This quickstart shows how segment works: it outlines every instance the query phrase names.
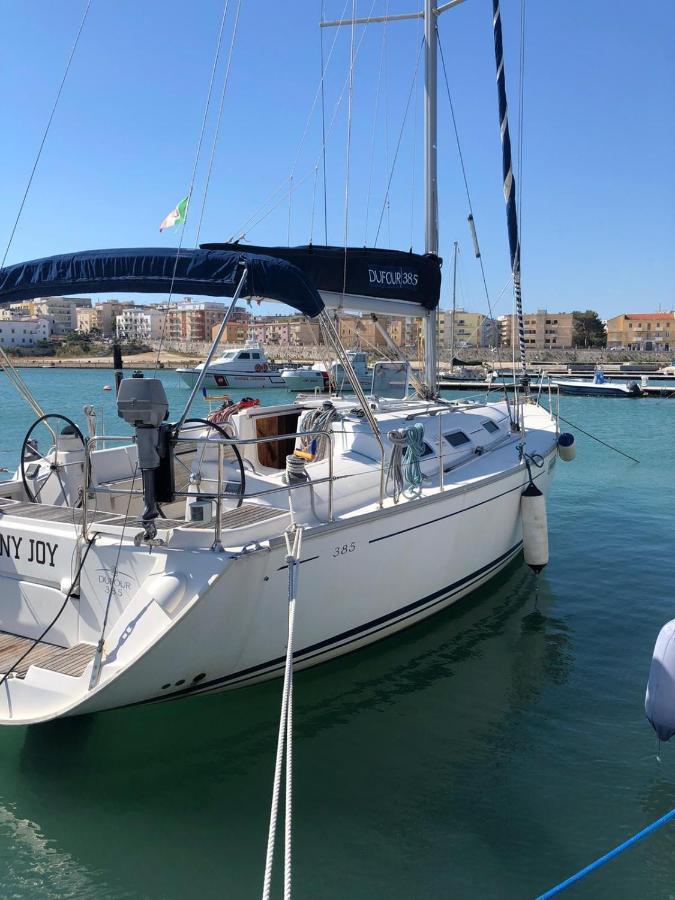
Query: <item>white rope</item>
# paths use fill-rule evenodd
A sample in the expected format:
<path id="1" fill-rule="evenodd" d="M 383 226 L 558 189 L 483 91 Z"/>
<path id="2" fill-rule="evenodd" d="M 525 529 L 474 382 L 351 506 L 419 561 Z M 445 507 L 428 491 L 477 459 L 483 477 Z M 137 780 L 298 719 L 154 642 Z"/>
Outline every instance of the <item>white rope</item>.
<path id="1" fill-rule="evenodd" d="M 302 527 L 295 526 L 285 533 L 287 551 L 286 560 L 288 567 L 288 626 L 287 645 L 281 708 L 276 757 L 264 879 L 262 895 L 263 900 L 269 900 L 270 896 L 282 767 L 285 748 L 285 818 L 284 841 L 284 900 L 291 900 L 292 876 L 292 721 L 293 699 L 293 649 L 296 599 L 297 591 L 297 568 L 300 558 L 302 546 Z"/>
<path id="2" fill-rule="evenodd" d="M 6 260 L 18 226 L 35 174 L 65 83 L 91 6 L 93 0 L 88 0 L 73 44 L 67 62 L 59 88 L 45 128 L 20 206 L 9 237 L 0 268 L 4 268 Z"/>
<path id="3" fill-rule="evenodd" d="M 212 145 L 200 214 L 195 241 L 195 247 L 199 246 L 199 240 L 208 193 L 215 155 L 219 137 L 224 105 L 230 74 L 234 48 L 238 29 L 241 7 L 241 0 L 238 1 L 228 55 L 224 79 Z M 227 11 L 227 1 L 226 3 L 224 17 Z"/>

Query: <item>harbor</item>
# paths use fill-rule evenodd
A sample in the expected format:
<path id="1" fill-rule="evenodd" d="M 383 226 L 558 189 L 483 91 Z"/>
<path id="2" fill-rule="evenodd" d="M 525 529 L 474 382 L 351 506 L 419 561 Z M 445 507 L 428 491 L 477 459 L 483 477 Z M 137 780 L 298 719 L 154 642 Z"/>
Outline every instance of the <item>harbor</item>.
<path id="1" fill-rule="evenodd" d="M 174 0 L 149 0 L 140 17 L 130 3 L 55 0 L 39 12 L 10 2 L 0 99 L 7 123 L 0 253 L 0 845 L 2 895 L 18 900 L 219 897 L 297 900 L 604 897 L 657 899 L 673 893 L 675 827 L 674 403 L 646 402 L 675 399 L 671 148 L 675 121 L 666 115 L 675 66 L 668 42 L 675 20 L 666 0 L 640 12 L 585 10 L 583 22 L 554 6 L 463 0 L 409 7 L 406 0 L 285 5 L 208 0 L 193 10 Z"/>
<path id="2" fill-rule="evenodd" d="M 296 877 L 304 895 L 332 898 L 377 896 L 383 880 L 392 899 L 442 896 L 450 883 L 458 896 L 495 895 L 533 897 L 661 814 L 663 794 L 674 790 L 670 745 L 663 745 L 657 762 L 655 739 L 641 709 L 652 643 L 668 612 L 675 569 L 669 533 L 675 486 L 663 473 L 675 465 L 671 416 L 662 419 L 657 404 L 561 397 L 561 415 L 641 460 L 635 464 L 578 433 L 578 458 L 550 495 L 551 563 L 538 579 L 517 561 L 472 599 L 391 640 L 299 675 L 296 687 Z M 1 852 L 12 857 L 11 884 L 26 896 L 49 896 L 29 874 L 38 861 L 49 874 L 50 891 L 79 896 L 215 896 L 214 882 L 238 900 L 257 894 L 278 717 L 278 685 L 273 682 L 246 690 L 166 705 L 138 707 L 40 729 L 13 729 L 0 734 Z M 618 897 L 660 898 L 671 877 L 671 834 L 664 829 L 597 874 L 586 890 Z M 24 373 L 36 395 L 49 388 L 54 406 L 78 421 L 82 415 L 75 387 L 94 402 L 107 434 L 120 429 L 112 396 L 102 391 L 107 373 L 35 370 Z M 7 447 L 18 446 L 33 417 L 16 395 L 8 394 L 0 465 L 12 468 L 18 459 Z M 172 372 L 161 373 L 173 412 L 182 408 L 187 394 Z M 332 862 L 317 874 L 316 861 L 328 854 Z M 147 840 L 161 819 L 162 841 Z M 413 718 L 416 727 L 402 736 L 401 722 Z M 620 542 L 611 538 L 617 520 L 623 522 Z M 181 848 L 167 866 L 166 847 Z M 272 392 L 264 402 L 279 402 L 285 394 Z M 548 823 L 533 835 L 532 822 Z"/>

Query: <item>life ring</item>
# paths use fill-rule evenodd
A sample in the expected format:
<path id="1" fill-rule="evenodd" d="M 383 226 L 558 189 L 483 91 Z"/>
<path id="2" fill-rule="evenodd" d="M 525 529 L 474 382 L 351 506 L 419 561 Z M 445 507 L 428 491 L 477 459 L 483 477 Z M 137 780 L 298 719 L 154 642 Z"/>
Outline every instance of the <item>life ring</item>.
<path id="1" fill-rule="evenodd" d="M 267 372 L 269 367 L 267 363 L 265 363 L 261 365 L 262 371 Z"/>
<path id="2" fill-rule="evenodd" d="M 260 372 L 261 372 L 263 368 L 261 364 L 257 363 L 255 366 L 255 371 L 259 373 Z"/>

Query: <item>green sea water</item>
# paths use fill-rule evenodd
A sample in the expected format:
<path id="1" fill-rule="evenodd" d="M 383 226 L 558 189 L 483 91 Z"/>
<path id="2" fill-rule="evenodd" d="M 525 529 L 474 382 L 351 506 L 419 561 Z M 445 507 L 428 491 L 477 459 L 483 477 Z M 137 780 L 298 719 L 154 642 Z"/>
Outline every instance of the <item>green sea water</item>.
<path id="1" fill-rule="evenodd" d="M 519 559 L 480 591 L 405 633 L 296 676 L 295 693 L 294 897 L 301 898 L 526 898 L 536 896 L 675 806 L 675 746 L 663 745 L 659 762 L 655 737 L 643 715 L 644 690 L 653 644 L 661 624 L 675 615 L 675 401 L 563 397 L 562 415 L 641 460 L 635 465 L 578 433 L 577 461 L 558 465 L 549 506 L 551 561 L 538 583 Z M 261 892 L 280 698 L 279 681 L 240 691 L 0 732 L 0 896 L 18 898 L 254 898 Z M 569 891 L 569 897 L 662 898 L 675 896 L 675 827 L 671 823 Z M 118 432 L 111 393 L 101 392 L 113 373 L 94 370 L 23 370 L 46 410 L 71 414 L 83 427 L 82 404 L 95 404 L 109 433 Z M 33 417 L 1 378 L 0 465 L 13 467 L 23 436 Z M 174 414 L 188 395 L 173 372 L 163 374 Z M 297 616 L 311 599 L 311 583 L 302 582 Z M 269 392 L 266 403 L 288 396 Z"/>

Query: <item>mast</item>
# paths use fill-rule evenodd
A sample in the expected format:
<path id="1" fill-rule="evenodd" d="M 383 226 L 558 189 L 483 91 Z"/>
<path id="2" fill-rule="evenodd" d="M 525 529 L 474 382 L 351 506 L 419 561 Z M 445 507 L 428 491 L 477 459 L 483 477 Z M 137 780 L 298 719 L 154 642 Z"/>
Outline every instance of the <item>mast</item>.
<path id="1" fill-rule="evenodd" d="M 455 323 L 456 301 L 456 287 L 457 265 L 458 242 L 455 240 L 454 245 L 453 270 L 453 283 L 452 306 L 451 331 L 451 370 L 454 369 L 455 345 Z"/>
<path id="2" fill-rule="evenodd" d="M 437 49 L 436 16 L 432 0 L 424 0 L 425 87 L 424 98 L 424 153 L 425 165 L 424 174 L 425 196 L 425 253 L 438 255 L 439 236 L 438 229 L 437 152 Z M 425 381 L 433 395 L 437 391 L 437 310 L 428 310 L 424 320 Z"/>

